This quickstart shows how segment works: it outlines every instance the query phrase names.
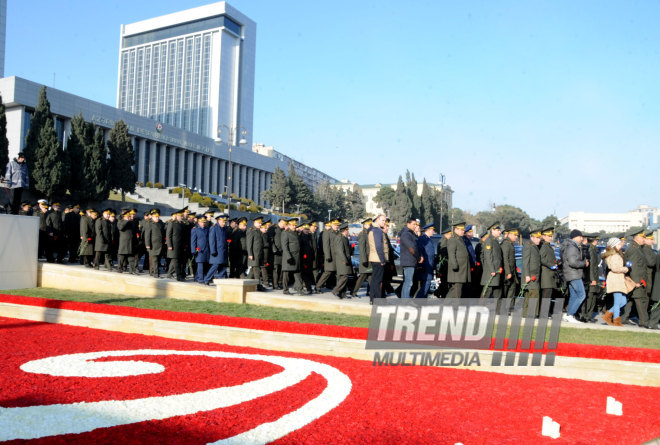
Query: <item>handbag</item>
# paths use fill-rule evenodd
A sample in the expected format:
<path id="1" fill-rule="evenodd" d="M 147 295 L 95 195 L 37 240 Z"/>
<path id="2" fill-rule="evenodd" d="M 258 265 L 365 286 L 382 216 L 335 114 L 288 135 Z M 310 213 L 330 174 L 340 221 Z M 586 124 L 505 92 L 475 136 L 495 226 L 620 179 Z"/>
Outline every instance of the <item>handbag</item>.
<path id="1" fill-rule="evenodd" d="M 629 294 L 636 288 L 636 284 L 628 275 L 624 276 L 624 280 L 626 289 L 626 293 Z"/>

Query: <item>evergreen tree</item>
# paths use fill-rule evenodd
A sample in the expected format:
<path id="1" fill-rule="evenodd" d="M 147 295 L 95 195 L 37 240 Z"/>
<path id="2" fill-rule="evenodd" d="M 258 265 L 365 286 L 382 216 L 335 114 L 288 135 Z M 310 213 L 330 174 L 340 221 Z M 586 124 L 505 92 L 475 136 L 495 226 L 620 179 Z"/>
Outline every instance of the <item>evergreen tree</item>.
<path id="1" fill-rule="evenodd" d="M 290 163 L 289 170 L 289 186 L 291 193 L 291 202 L 294 207 L 300 206 L 299 209 L 300 213 L 305 214 L 310 214 L 314 209 L 314 197 L 312 192 L 300 175 L 298 175 L 294 168 L 292 163 Z"/>
<path id="2" fill-rule="evenodd" d="M 424 178 L 422 186 L 422 191 L 420 199 L 421 204 L 422 212 L 420 216 L 424 225 L 432 223 L 436 224 L 436 228 L 439 232 L 439 226 L 438 224 L 440 219 L 439 210 L 435 204 L 435 200 L 433 195 L 432 190 L 428 185 Z"/>
<path id="3" fill-rule="evenodd" d="M 362 192 L 358 185 L 354 190 L 347 193 L 345 197 L 347 202 L 347 217 L 349 221 L 353 222 L 357 222 L 364 218 L 366 213 L 366 209 L 363 198 Z"/>
<path id="4" fill-rule="evenodd" d="M 374 202 L 376 202 L 383 210 L 386 213 L 391 210 L 394 202 L 395 191 L 389 186 L 381 187 L 374 197 Z"/>
<path id="5" fill-rule="evenodd" d="M 97 201 L 102 201 L 108 198 L 110 189 L 108 182 L 107 153 L 103 129 L 94 125 L 94 134 L 92 143 L 85 146 L 85 156 L 88 160 L 89 164 L 84 172 L 84 181 L 87 187 L 87 194 L 90 200 Z"/>
<path id="6" fill-rule="evenodd" d="M 133 145 L 128 134 L 128 129 L 123 120 L 118 120 L 110 132 L 107 144 L 109 153 L 108 166 L 108 188 L 121 190 L 122 203 L 125 203 L 125 192 L 135 192 L 135 184 L 137 180 L 135 173 L 132 168 L 135 163 L 135 155 Z"/>
<path id="7" fill-rule="evenodd" d="M 283 170 L 278 167 L 276 167 L 271 180 L 271 187 L 263 192 L 262 193 L 262 199 L 269 201 L 272 207 L 278 207 L 283 214 L 287 204 L 291 202 L 291 191 L 288 179 Z"/>
<path id="8" fill-rule="evenodd" d="M 85 144 L 91 142 L 84 139 L 89 126 L 84 120 L 81 113 L 72 118 L 71 125 L 71 131 L 67 143 L 67 159 L 70 173 L 68 189 L 74 201 L 81 202 L 88 200 L 86 193 L 86 187 L 84 181 L 84 172 L 88 163 L 85 162 Z"/>
<path id="9" fill-rule="evenodd" d="M 49 115 L 46 119 L 37 139 L 37 147 L 34 153 L 35 160 L 32 166 L 31 172 L 34 179 L 34 186 L 36 190 L 44 195 L 50 200 L 56 196 L 63 196 L 66 192 L 69 181 L 69 174 L 68 167 L 62 146 L 57 137 L 52 118 Z"/>
<path id="10" fill-rule="evenodd" d="M 37 158 L 36 153 L 39 146 L 39 138 L 41 133 L 41 129 L 46 125 L 46 120 L 50 118 L 50 125 L 52 126 L 53 122 L 49 103 L 46 92 L 45 86 L 40 89 L 37 106 L 31 116 L 30 123 L 30 127 L 26 136 L 24 151 L 29 174 L 30 190 L 36 191 L 36 182 L 34 178 L 34 172 L 35 162 Z"/>
<path id="11" fill-rule="evenodd" d="M 6 135 L 7 131 L 7 122 L 5 110 L 5 107 L 2 101 L 2 97 L 0 95 L 0 175 L 4 176 L 5 168 L 9 161 L 9 142 Z"/>
<path id="12" fill-rule="evenodd" d="M 392 209 L 390 217 L 392 222 L 398 231 L 405 226 L 406 221 L 412 216 L 412 203 L 402 180 L 402 176 L 399 176 Z"/>
<path id="13" fill-rule="evenodd" d="M 422 206 L 421 197 L 417 193 L 418 185 L 413 172 L 410 176 L 411 178 L 407 185 L 408 194 L 410 198 L 412 205 L 412 217 L 420 220 L 423 216 L 422 211 Z"/>

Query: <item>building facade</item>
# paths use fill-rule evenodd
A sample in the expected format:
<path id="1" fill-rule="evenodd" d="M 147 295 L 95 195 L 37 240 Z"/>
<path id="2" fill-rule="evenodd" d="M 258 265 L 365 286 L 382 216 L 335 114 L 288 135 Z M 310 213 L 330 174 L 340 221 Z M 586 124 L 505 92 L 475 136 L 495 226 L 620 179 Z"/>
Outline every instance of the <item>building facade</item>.
<path id="1" fill-rule="evenodd" d="M 274 147 L 265 145 L 260 143 L 255 143 L 252 147 L 253 152 L 279 160 L 286 163 L 288 165 L 293 165 L 294 170 L 314 192 L 323 181 L 332 184 L 339 182 L 336 179 L 312 167 L 302 163 L 282 153 L 275 150 Z M 288 168 L 284 171 L 288 176 Z"/>
<path id="2" fill-rule="evenodd" d="M 569 229 L 576 229 L 587 232 L 596 232 L 603 231 L 610 233 L 624 232 L 633 227 L 648 227 L 660 223 L 660 209 L 641 204 L 639 207 L 628 212 L 620 213 L 601 213 L 569 212 L 567 217 L 561 219 L 561 223 L 567 225 Z"/>
<path id="3" fill-rule="evenodd" d="M 191 188 L 195 187 L 205 193 L 223 193 L 231 180 L 232 193 L 252 200 L 261 205 L 269 205 L 261 197 L 261 192 L 269 188 L 274 168 L 288 169 L 288 164 L 278 159 L 262 156 L 247 149 L 232 150 L 230 161 L 228 145 L 216 140 L 124 111 L 52 88 L 47 88 L 47 96 L 50 103 L 57 135 L 65 150 L 71 130 L 71 119 L 80 112 L 85 120 L 104 129 L 107 138 L 116 121 L 122 120 L 127 124 L 135 152 L 135 171 L 139 183 L 160 182 L 166 187 L 184 185 Z M 9 140 L 10 158 L 15 157 L 25 144 L 25 138 L 30 127 L 30 116 L 36 106 L 42 85 L 18 77 L 0 78 L 0 93 L 6 108 L 7 124 L 7 136 Z"/>
<path id="4" fill-rule="evenodd" d="M 121 26 L 119 56 L 117 108 L 206 137 L 227 139 L 225 126 L 244 129 L 248 150 L 252 143 L 256 33 L 256 24 L 224 1 Z"/>

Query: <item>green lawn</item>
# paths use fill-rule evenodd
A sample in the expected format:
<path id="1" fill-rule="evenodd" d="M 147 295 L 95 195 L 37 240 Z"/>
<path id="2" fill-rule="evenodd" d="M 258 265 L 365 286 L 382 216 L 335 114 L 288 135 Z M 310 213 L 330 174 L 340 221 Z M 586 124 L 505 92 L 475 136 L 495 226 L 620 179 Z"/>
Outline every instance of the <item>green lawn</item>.
<path id="1" fill-rule="evenodd" d="M 264 306 L 168 299 L 134 297 L 116 294 L 92 294 L 88 292 L 82 292 L 45 288 L 10 290 L 1 293 L 63 300 L 115 305 L 132 307 L 207 314 L 214 314 L 262 319 L 324 324 L 358 327 L 369 327 L 369 317 L 363 316 L 337 314 L 326 312 L 316 312 L 277 308 Z M 660 349 L 660 335 L 646 332 L 616 331 L 596 329 L 581 329 L 562 327 L 560 331 L 559 342 L 571 343 Z"/>

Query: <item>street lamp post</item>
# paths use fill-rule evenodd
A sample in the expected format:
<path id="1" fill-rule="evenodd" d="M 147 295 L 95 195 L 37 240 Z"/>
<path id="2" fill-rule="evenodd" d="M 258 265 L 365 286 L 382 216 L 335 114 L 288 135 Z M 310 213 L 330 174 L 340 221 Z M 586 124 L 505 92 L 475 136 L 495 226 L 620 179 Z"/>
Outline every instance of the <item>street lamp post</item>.
<path id="1" fill-rule="evenodd" d="M 444 232 L 443 231 L 443 219 L 444 197 L 444 193 L 445 175 L 441 173 L 440 172 L 441 190 L 440 211 L 440 233 Z"/>
<path id="2" fill-rule="evenodd" d="M 184 207 L 185 201 L 185 188 L 188 187 L 184 184 L 180 183 L 179 186 L 182 190 L 182 208 Z"/>
<path id="3" fill-rule="evenodd" d="M 328 212 L 328 221 L 331 221 L 331 217 L 332 209 L 329 209 Z"/>
<path id="4" fill-rule="evenodd" d="M 228 149 L 228 176 L 227 205 L 227 215 L 230 215 L 230 206 L 232 186 L 232 180 L 233 170 L 231 156 L 233 147 L 246 144 L 245 136 L 247 132 L 243 127 L 229 126 L 222 124 L 220 124 L 217 129 L 217 135 L 219 142 L 223 142 L 221 135 L 223 127 L 227 130 L 228 136 L 226 142 Z M 236 145 L 236 134 L 237 130 L 240 131 L 241 137 Z"/>

